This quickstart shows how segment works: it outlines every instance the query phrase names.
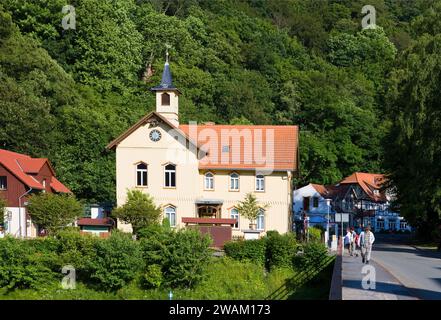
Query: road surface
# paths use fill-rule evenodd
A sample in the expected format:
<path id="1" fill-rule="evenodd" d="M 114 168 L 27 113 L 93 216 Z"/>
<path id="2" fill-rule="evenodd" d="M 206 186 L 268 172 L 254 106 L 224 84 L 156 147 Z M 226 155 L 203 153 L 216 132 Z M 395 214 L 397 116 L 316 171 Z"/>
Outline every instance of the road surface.
<path id="1" fill-rule="evenodd" d="M 402 236 L 394 236 L 376 235 L 376 241 L 373 247 L 372 259 L 395 277 L 399 282 L 405 286 L 414 297 L 421 299 L 434 299 L 441 300 L 441 253 L 426 249 L 419 249 L 407 244 L 407 238 Z"/>

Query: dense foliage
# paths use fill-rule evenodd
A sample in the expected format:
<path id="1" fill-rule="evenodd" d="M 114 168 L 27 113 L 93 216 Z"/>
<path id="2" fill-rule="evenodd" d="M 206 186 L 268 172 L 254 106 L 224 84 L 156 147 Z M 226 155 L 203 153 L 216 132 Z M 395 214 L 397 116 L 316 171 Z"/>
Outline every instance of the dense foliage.
<path id="1" fill-rule="evenodd" d="M 292 235 L 282 235 L 271 231 L 266 239 L 245 241 L 239 243 L 265 243 L 261 259 L 270 259 L 270 269 L 263 265 L 247 258 L 214 257 L 208 246 L 210 242 L 208 238 L 193 230 L 174 231 L 167 227 L 155 225 L 144 229 L 140 234 L 145 234 L 140 240 L 133 240 L 129 234 L 114 232 L 108 240 L 90 235 L 80 235 L 79 231 L 73 228 L 63 230 L 54 237 L 50 237 L 25 240 L 8 237 L 0 240 L 0 253 L 3 258 L 0 262 L 0 299 L 167 299 L 169 291 L 173 291 L 173 299 L 264 299 L 288 285 L 285 290 L 293 290 L 296 285 L 291 281 L 327 257 L 327 250 L 316 250 L 324 247 L 316 245 L 312 251 L 309 245 L 304 246 L 304 259 L 295 254 L 301 244 L 296 243 Z M 327 299 L 331 274 L 328 270 L 319 275 L 320 281 L 315 290 L 321 296 L 314 296 L 307 292 L 302 292 L 302 298 L 322 298 Z M 76 275 L 76 289 L 61 289 L 60 284 L 64 276 L 61 272 L 62 268 L 67 265 L 74 266 Z M 307 286 L 309 291 L 314 287 Z"/>
<path id="2" fill-rule="evenodd" d="M 2 148 L 50 158 L 60 179 L 68 185 L 81 200 L 108 201 L 115 198 L 114 154 L 105 150 L 106 144 L 154 107 L 154 97 L 147 89 L 159 83 L 166 44 L 171 46 L 171 66 L 176 85 L 183 91 L 180 101 L 180 121 L 214 121 L 218 123 L 295 124 L 300 125 L 300 152 L 301 174 L 295 182 L 300 185 L 310 182 L 333 183 L 355 171 L 390 172 L 402 198 L 400 205 L 410 221 L 417 221 L 420 213 L 425 225 L 436 224 L 439 214 L 439 183 L 437 138 L 439 115 L 436 111 L 438 45 L 440 0 L 389 1 L 373 0 L 368 3 L 376 8 L 377 29 L 361 29 L 362 8 L 366 3 L 361 0 L 282 0 L 260 1 L 251 0 L 187 1 L 155 0 L 77 0 L 72 2 L 76 10 L 76 29 L 65 30 L 61 27 L 63 0 L 5 0 L 0 7 L 0 144 Z M 433 74 L 422 74 L 431 67 L 436 68 Z"/>
<path id="3" fill-rule="evenodd" d="M 76 218 L 81 217 L 83 213 L 83 206 L 74 196 L 70 195 L 47 193 L 41 193 L 30 196 L 27 208 L 32 218 L 33 222 L 43 229 L 49 234 L 53 234 L 64 228 L 69 224 L 74 222 Z"/>
<path id="4" fill-rule="evenodd" d="M 144 193 L 139 190 L 127 190 L 127 199 L 124 205 L 117 208 L 111 214 L 125 223 L 131 224 L 134 234 L 137 235 L 140 230 L 153 224 L 158 224 L 161 213 L 161 209 L 155 205 L 153 198 L 149 195 Z"/>

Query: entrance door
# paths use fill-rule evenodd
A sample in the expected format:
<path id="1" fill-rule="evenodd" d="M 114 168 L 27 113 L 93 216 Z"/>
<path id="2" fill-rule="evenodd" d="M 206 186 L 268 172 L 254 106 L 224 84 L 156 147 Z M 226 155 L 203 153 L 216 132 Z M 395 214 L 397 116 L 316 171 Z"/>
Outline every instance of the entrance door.
<path id="1" fill-rule="evenodd" d="M 221 205 L 198 205 L 197 209 L 198 215 L 201 218 L 221 218 Z"/>

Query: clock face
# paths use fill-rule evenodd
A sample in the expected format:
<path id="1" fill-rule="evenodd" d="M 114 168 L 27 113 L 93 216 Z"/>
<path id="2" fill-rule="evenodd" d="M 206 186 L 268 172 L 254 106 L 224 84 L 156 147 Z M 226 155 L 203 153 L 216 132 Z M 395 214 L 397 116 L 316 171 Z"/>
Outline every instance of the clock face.
<path id="1" fill-rule="evenodd" d="M 149 135 L 150 139 L 155 142 L 159 141 L 161 139 L 161 135 L 160 131 L 159 131 L 155 129 L 156 130 L 152 130 Z"/>

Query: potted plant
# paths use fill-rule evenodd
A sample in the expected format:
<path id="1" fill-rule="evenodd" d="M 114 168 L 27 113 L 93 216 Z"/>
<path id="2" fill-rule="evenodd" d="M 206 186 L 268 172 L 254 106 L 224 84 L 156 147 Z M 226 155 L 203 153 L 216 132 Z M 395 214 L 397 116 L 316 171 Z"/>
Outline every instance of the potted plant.
<path id="1" fill-rule="evenodd" d="M 240 215 L 241 215 L 248 219 L 250 222 L 249 228 L 252 230 L 255 230 L 257 225 L 256 222 L 258 216 L 261 209 L 265 209 L 268 208 L 268 205 L 259 205 L 257 201 L 256 196 L 252 193 L 247 193 L 244 200 L 240 202 L 237 206 L 237 209 Z"/>

